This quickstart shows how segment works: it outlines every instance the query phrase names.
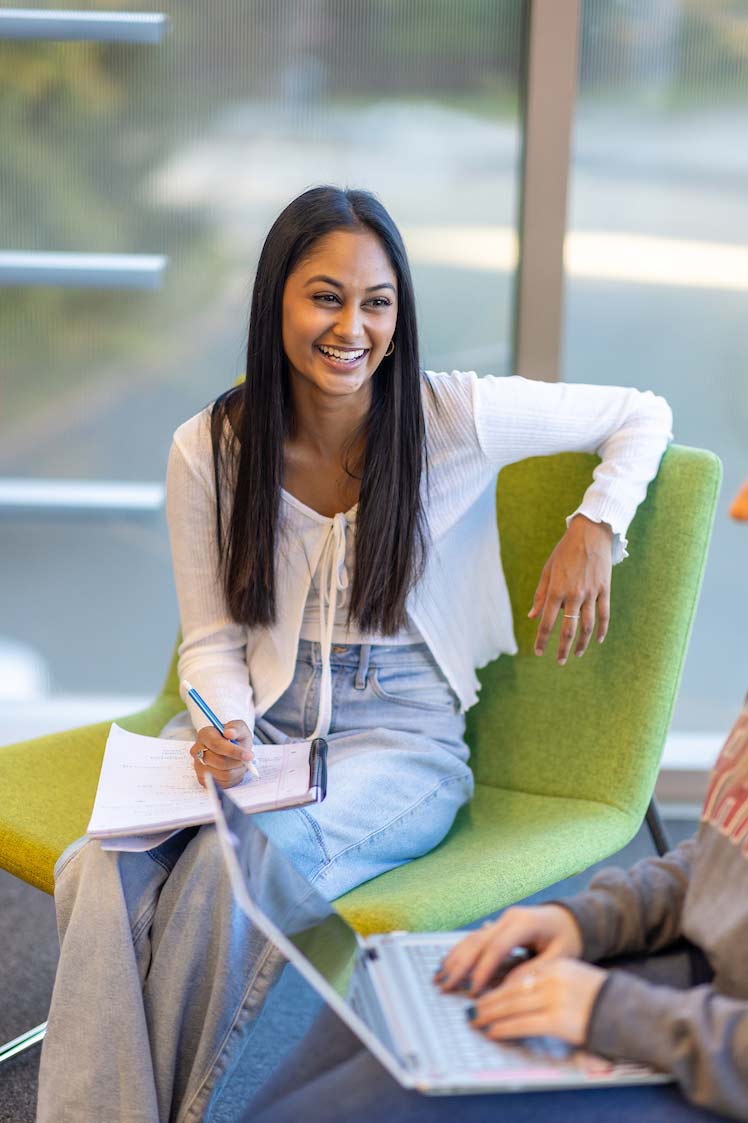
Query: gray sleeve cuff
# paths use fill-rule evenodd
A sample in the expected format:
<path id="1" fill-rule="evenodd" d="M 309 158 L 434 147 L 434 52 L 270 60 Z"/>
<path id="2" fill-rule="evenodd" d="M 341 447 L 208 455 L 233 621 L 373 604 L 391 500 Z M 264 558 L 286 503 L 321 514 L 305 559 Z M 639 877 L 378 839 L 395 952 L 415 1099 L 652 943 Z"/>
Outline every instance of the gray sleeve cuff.
<path id="1" fill-rule="evenodd" d="M 699 987 L 684 991 L 653 984 L 622 971 L 611 971 L 598 994 L 590 1016 L 585 1047 L 591 1052 L 613 1059 L 621 1059 L 646 1064 L 664 1072 L 673 1073 L 686 1090 L 695 1083 L 695 1078 L 703 1078 L 710 1064 L 699 1064 L 699 1034 L 694 1032 L 700 1002 L 711 988 Z M 719 1050 L 712 1050 L 715 1067 L 719 1062 Z"/>
<path id="2" fill-rule="evenodd" d="M 667 1058 L 658 1055 L 658 1046 L 665 1036 L 658 1033 L 659 1014 L 657 1000 L 658 992 L 671 999 L 673 993 L 620 972 L 609 971 L 605 982 L 598 993 L 591 1014 L 587 1032 L 586 1049 L 612 1059 L 624 1059 L 667 1068 Z"/>
<path id="3" fill-rule="evenodd" d="M 647 1064 L 660 1071 L 672 1074 L 689 1101 L 742 1120 L 748 1119 L 748 1005 L 743 1001 L 718 994 L 709 986 L 698 986 L 685 991 L 655 985 L 621 972 L 611 972 L 598 995 L 592 1011 L 585 1044 L 588 1050 L 606 1057 Z"/>
<path id="4" fill-rule="evenodd" d="M 587 962 L 594 963 L 606 958 L 611 954 L 611 941 L 605 925 L 606 913 L 593 893 L 586 891 L 579 894 L 559 900 L 545 902 L 562 907 L 572 914 L 580 930 L 583 944 L 581 958 Z"/>
<path id="5" fill-rule="evenodd" d="M 674 1059 L 672 1042 L 667 1031 L 667 1023 L 672 1014 L 674 1002 L 683 1001 L 684 993 L 670 987 L 656 986 L 623 971 L 610 971 L 595 1000 L 587 1032 L 586 1049 L 612 1059 L 629 1060 L 652 1066 L 664 1072 L 672 1071 Z"/>

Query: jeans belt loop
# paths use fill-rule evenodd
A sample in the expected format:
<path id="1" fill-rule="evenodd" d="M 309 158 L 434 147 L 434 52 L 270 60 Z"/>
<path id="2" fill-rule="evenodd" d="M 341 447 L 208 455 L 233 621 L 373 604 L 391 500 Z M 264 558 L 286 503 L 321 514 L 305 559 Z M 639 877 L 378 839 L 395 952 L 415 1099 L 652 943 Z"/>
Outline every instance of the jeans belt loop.
<path id="1" fill-rule="evenodd" d="M 355 688 L 358 690 L 365 690 L 367 683 L 371 648 L 371 644 L 360 644 L 359 662 L 355 680 Z"/>

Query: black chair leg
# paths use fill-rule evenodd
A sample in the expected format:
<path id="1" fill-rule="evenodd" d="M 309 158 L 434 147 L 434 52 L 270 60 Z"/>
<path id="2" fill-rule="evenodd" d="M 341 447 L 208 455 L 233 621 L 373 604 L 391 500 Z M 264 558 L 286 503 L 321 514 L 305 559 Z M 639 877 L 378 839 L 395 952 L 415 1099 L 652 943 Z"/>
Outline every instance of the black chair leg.
<path id="1" fill-rule="evenodd" d="M 655 847 L 658 855 L 662 856 L 671 849 L 671 846 L 666 829 L 660 814 L 654 795 L 649 804 L 646 814 L 646 820 Z"/>

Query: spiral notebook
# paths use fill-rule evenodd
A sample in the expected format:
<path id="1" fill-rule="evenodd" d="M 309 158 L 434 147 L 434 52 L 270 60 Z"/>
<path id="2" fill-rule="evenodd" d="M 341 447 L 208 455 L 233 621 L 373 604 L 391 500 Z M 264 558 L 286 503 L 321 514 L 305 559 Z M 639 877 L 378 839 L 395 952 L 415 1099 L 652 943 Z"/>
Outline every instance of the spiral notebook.
<path id="1" fill-rule="evenodd" d="M 198 782 L 189 750 L 194 742 L 144 736 L 128 732 L 113 722 L 107 741 L 93 809 L 87 832 L 89 837 L 112 841 L 106 848 L 139 850 L 150 849 L 184 827 L 211 822 L 214 818 L 208 793 Z M 231 788 L 233 799 L 243 813 L 255 813 L 305 805 L 325 799 L 327 779 L 327 744 L 321 737 L 313 741 L 291 742 L 276 745 L 256 744 L 253 748 L 260 779 L 247 774 L 241 783 Z"/>

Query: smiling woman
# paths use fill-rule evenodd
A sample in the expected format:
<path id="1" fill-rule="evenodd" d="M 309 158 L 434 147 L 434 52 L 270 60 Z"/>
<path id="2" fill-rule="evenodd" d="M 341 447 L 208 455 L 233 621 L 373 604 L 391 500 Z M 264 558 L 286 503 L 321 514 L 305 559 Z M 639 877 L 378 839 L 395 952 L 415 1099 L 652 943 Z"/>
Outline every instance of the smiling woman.
<path id="1" fill-rule="evenodd" d="M 370 192 L 320 185 L 292 200 L 275 221 L 262 247 L 253 290 L 244 385 L 231 389 L 175 431 L 167 469 L 167 513 L 183 639 L 177 667 L 225 723 L 223 737 L 191 702 L 160 734 L 190 741 L 197 784 L 209 774 L 224 788 L 244 781 L 255 743 L 328 738 L 328 796 L 322 803 L 260 815 L 260 827 L 329 900 L 430 850 L 442 840 L 474 790 L 463 714 L 477 699 L 476 667 L 517 648 L 499 550 L 495 511 L 496 478 L 504 463 L 564 451 L 598 451 L 603 461 L 541 574 L 531 614 L 539 619 L 536 653 L 542 655 L 558 615 L 564 614 L 557 660 L 583 655 L 596 626 L 600 643 L 608 628 L 611 565 L 626 556 L 626 530 L 670 438 L 671 411 L 663 400 L 637 390 L 549 384 L 456 371 L 436 374 L 420 368 L 414 292 L 402 236 L 382 204 Z M 186 829 L 145 853 L 117 854 L 84 837 L 71 845 L 57 863 L 55 889 L 61 956 L 40 1068 L 39 1122 L 207 1119 L 250 1034 L 283 960 L 235 904 L 214 829 Z M 272 888 L 281 875 L 270 855 L 256 875 Z"/>
<path id="2" fill-rule="evenodd" d="M 229 525 L 221 525 L 219 542 L 227 598 L 236 616 L 250 625 L 270 623 L 275 605 L 272 575 L 275 545 L 271 514 L 277 507 L 279 485 L 318 513 L 331 517 L 361 501 L 356 530 L 357 546 L 349 608 L 364 629 L 394 634 L 405 625 L 405 598 L 424 561 L 426 532 L 419 486 L 425 454 L 415 301 L 406 252 L 399 232 L 384 208 L 368 192 L 316 188 L 295 199 L 277 219 L 262 250 L 253 300 L 244 386 L 219 398 L 212 413 L 212 433 L 219 488 L 225 483 L 225 470 L 236 470 L 239 483 Z M 233 447 L 223 443 L 226 417 L 239 440 Z M 266 349 L 258 337 L 272 331 Z"/>
<path id="3" fill-rule="evenodd" d="M 397 318 L 397 279 L 380 242 L 372 233 L 337 231 L 322 237 L 305 266 L 295 270 L 286 283 L 283 301 L 283 343 L 289 362 L 291 380 L 306 379 L 323 394 L 358 394 L 367 410 L 370 394 L 369 381 L 392 342 Z M 350 382 L 323 378 L 326 369 L 344 373 L 357 372 L 357 378 Z M 387 280 L 373 285 L 361 285 L 371 275 L 387 276 Z M 307 274 L 321 265 L 345 280 L 323 273 Z M 391 292 L 391 297 L 369 295 L 383 290 Z M 322 367 L 317 360 L 309 366 L 309 355 L 316 360 L 321 356 Z"/>
<path id="4" fill-rule="evenodd" d="M 339 231 L 323 236 L 305 266 L 297 269 L 288 279 L 283 297 L 283 337 L 294 408 L 294 427 L 287 437 L 285 455 L 285 487 L 305 503 L 327 516 L 346 509 L 358 500 L 361 471 L 352 466 L 341 474 L 341 446 L 364 425 L 371 405 L 371 378 L 382 360 L 393 353 L 397 308 L 397 280 L 380 242 L 373 234 Z M 377 284 L 360 286 L 358 273 L 365 282 L 370 274 L 392 278 Z M 309 273 L 321 266 L 336 274 Z M 369 295 L 382 290 L 392 292 L 392 297 Z"/>

